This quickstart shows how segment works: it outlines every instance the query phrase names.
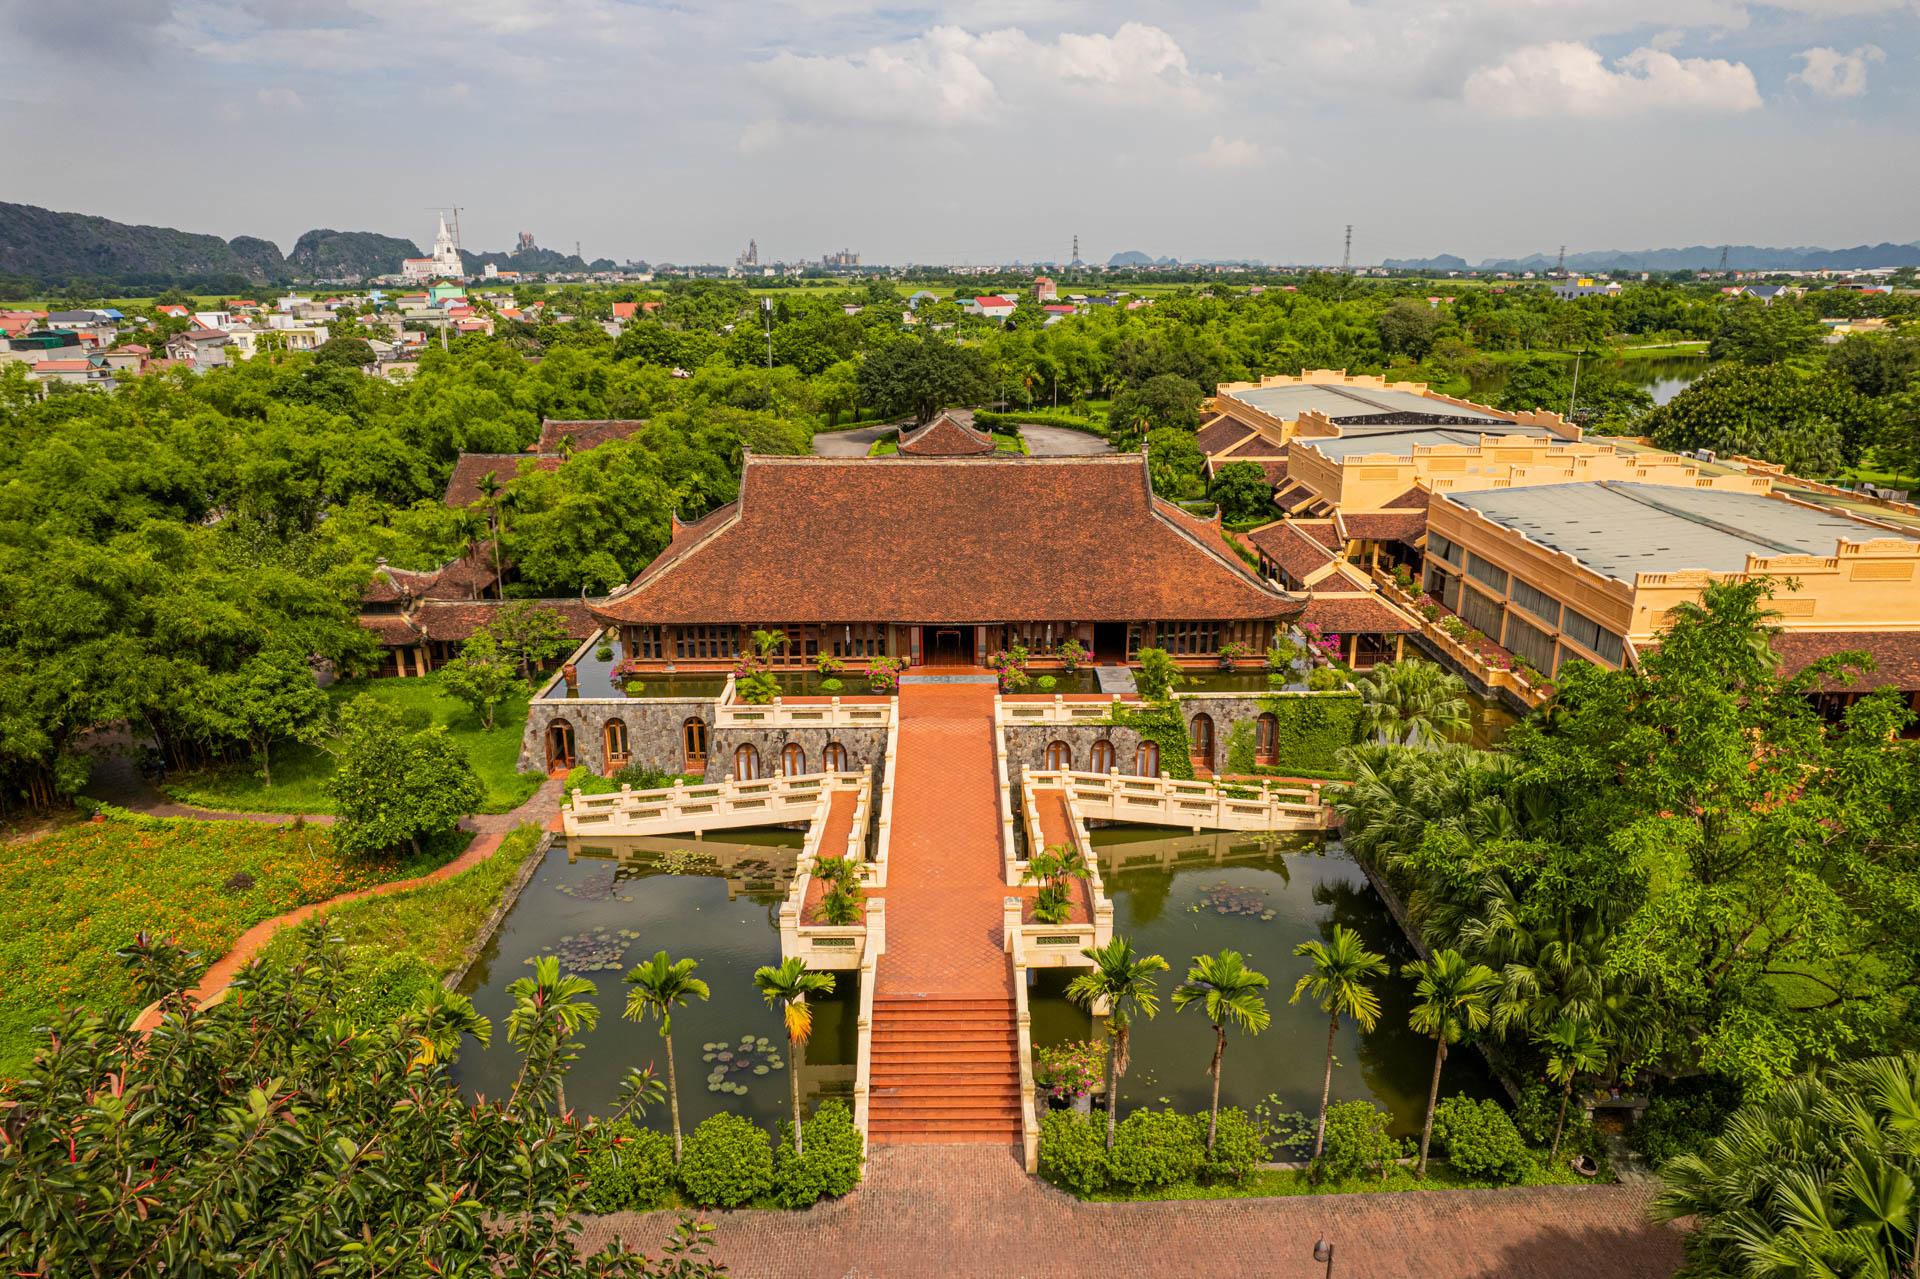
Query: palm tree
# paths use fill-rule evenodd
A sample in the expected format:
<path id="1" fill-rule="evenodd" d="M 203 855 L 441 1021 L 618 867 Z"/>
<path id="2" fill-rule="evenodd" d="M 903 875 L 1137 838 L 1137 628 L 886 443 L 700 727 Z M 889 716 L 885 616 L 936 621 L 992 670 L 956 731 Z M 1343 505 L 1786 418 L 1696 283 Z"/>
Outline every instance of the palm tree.
<path id="1" fill-rule="evenodd" d="M 411 1014 L 410 1032 L 418 1050 L 409 1065 L 431 1065 L 450 1060 L 457 1051 L 463 1035 L 472 1035 L 484 1049 L 491 1041 L 491 1021 L 477 1013 L 470 998 L 437 985 L 431 987 Z"/>
<path id="2" fill-rule="evenodd" d="M 1417 1175 L 1424 1178 L 1442 1066 L 1450 1043 L 1457 1042 L 1466 1031 L 1483 1029 L 1489 1021 L 1488 1003 L 1499 980 L 1484 964 L 1470 964 L 1457 950 L 1439 950 L 1427 961 L 1414 961 L 1402 966 L 1402 975 L 1417 977 L 1416 1000 L 1409 1019 L 1412 1029 L 1436 1039 L 1437 1049 L 1421 1141 Z"/>
<path id="3" fill-rule="evenodd" d="M 491 513 L 492 547 L 497 586 L 503 590 L 503 571 L 501 561 L 501 525 L 499 497 L 503 489 L 494 471 L 488 471 L 481 478 L 476 487 L 482 501 L 486 503 Z"/>
<path id="4" fill-rule="evenodd" d="M 763 666 L 769 663 L 773 652 L 789 643 L 788 637 L 782 631 L 756 629 L 751 636 L 751 642 L 758 662 Z"/>
<path id="5" fill-rule="evenodd" d="M 1267 976 L 1244 967 L 1241 954 L 1227 948 L 1216 955 L 1195 956 L 1185 981 L 1172 991 L 1172 1001 L 1177 1012 L 1195 1004 L 1202 1006 L 1217 1035 L 1209 1073 L 1214 1079 L 1206 1149 L 1211 1158 L 1216 1138 L 1221 1073 L 1227 1026 L 1230 1022 L 1247 1033 L 1256 1035 L 1271 1023 L 1264 997 L 1258 993 L 1269 985 Z"/>
<path id="6" fill-rule="evenodd" d="M 465 559 L 477 560 L 487 529 L 485 519 L 477 512 L 470 509 L 463 509 L 456 512 L 453 521 L 453 527 Z M 478 600 L 480 596 L 478 579 L 469 574 L 471 599 Z"/>
<path id="7" fill-rule="evenodd" d="M 1103 1001 L 1108 1007 L 1105 1024 L 1110 1037 L 1107 1095 L 1107 1149 L 1113 1149 L 1119 1104 L 1118 1084 L 1126 1069 L 1131 1019 L 1136 1013 L 1151 1021 L 1157 1010 L 1156 984 L 1150 975 L 1170 968 L 1164 958 L 1155 954 L 1135 957 L 1130 940 L 1116 936 L 1105 946 L 1084 948 L 1082 954 L 1093 962 L 1093 971 L 1077 975 L 1067 987 L 1067 998 L 1092 1010 Z"/>
<path id="8" fill-rule="evenodd" d="M 506 992 L 516 1001 L 507 1023 L 508 1040 L 526 1056 L 507 1106 L 513 1110 L 524 1093 L 530 1107 L 544 1108 L 550 1086 L 559 1112 L 566 1113 L 563 1078 L 566 1063 L 573 1061 L 571 1035 L 597 1026 L 598 1008 L 581 997 L 597 989 L 590 980 L 573 974 L 561 975 L 556 956 L 543 956 L 535 959 L 533 975 L 513 981 Z"/>
<path id="9" fill-rule="evenodd" d="M 707 1001 L 710 992 L 707 983 L 691 975 L 699 962 L 690 958 L 672 962 L 662 949 L 648 962 L 637 965 L 625 975 L 624 982 L 630 986 L 624 1015 L 629 1020 L 643 1024 L 649 1015 L 658 1016 L 667 1059 L 668 1087 L 674 1142 L 674 1160 L 677 1166 L 682 1156 L 682 1135 L 677 1096 L 677 1080 L 671 1035 L 671 1015 L 673 1008 L 694 1000 Z"/>
<path id="10" fill-rule="evenodd" d="M 804 1046 L 811 1034 L 812 1020 L 810 1005 L 806 1002 L 809 995 L 831 993 L 836 985 L 831 972 L 809 970 L 803 957 L 788 957 L 777 967 L 763 966 L 755 972 L 753 980 L 769 1007 L 782 1012 L 789 1045 L 788 1066 L 794 1122 L 795 1155 L 804 1155 L 799 1075 L 799 1065 Z"/>
<path id="11" fill-rule="evenodd" d="M 1550 1079 L 1563 1086 L 1563 1096 L 1549 1157 L 1555 1157 L 1563 1134 L 1567 1109 L 1576 1076 L 1581 1073 L 1597 1072 L 1607 1065 L 1607 1044 L 1585 1017 L 1562 1015 L 1545 1031 L 1537 1036 L 1537 1042 L 1550 1053 L 1546 1071 Z"/>
<path id="12" fill-rule="evenodd" d="M 1390 970 L 1384 956 L 1366 950 L 1358 933 L 1341 925 L 1334 925 L 1329 943 L 1313 940 L 1297 945 L 1293 954 L 1310 959 L 1313 969 L 1299 979 L 1288 1002 L 1298 1002 L 1304 993 L 1310 995 L 1330 1017 L 1322 1095 L 1312 1158 L 1317 1159 L 1322 1152 L 1336 1033 L 1342 1016 L 1350 1017 L 1362 1031 L 1372 1031 L 1380 1015 L 1380 1003 L 1366 979 L 1386 976 Z"/>
<path id="13" fill-rule="evenodd" d="M 1471 730 L 1473 718 L 1464 680 L 1436 664 L 1409 658 L 1376 666 L 1369 676 L 1354 681 L 1362 700 L 1363 727 L 1381 743 L 1425 747 L 1460 738 Z"/>

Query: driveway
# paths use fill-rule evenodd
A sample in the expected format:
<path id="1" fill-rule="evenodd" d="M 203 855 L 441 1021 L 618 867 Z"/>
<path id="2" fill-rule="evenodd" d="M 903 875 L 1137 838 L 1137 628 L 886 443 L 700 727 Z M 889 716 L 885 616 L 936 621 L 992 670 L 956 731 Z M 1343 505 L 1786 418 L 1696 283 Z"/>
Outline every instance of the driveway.
<path id="1" fill-rule="evenodd" d="M 865 457 L 873 443 L 897 429 L 894 424 L 828 432 L 817 432 L 813 440 L 813 454 L 824 457 Z"/>
<path id="2" fill-rule="evenodd" d="M 1113 446 L 1100 436 L 1065 428 L 1036 425 L 1023 425 L 1020 429 L 1033 456 L 1060 456 L 1114 453 Z"/>

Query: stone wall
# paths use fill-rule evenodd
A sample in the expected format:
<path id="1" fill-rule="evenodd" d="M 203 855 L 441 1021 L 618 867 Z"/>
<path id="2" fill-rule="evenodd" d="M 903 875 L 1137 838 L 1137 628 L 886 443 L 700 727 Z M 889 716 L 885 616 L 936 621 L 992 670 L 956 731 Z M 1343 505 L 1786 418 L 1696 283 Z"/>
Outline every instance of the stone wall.
<path id="1" fill-rule="evenodd" d="M 1085 771 L 1090 769 L 1093 743 L 1105 737 L 1115 748 L 1115 764 L 1124 775 L 1132 772 L 1141 738 L 1138 732 L 1121 726 L 1007 724 L 1005 728 L 1010 776 L 1017 790 L 1022 764 L 1036 771 L 1045 767 L 1046 747 L 1055 740 L 1067 742 L 1072 750 L 1072 768 Z M 1208 714 L 1214 723 L 1214 770 L 1225 770 L 1227 746 L 1233 724 L 1243 720 L 1251 723 L 1262 713 L 1257 696 L 1208 695 L 1200 699 L 1181 697 L 1178 701 L 1191 744 L 1194 738 L 1194 721 L 1199 714 Z"/>
<path id="2" fill-rule="evenodd" d="M 856 771 L 871 765 L 876 786 L 884 781 L 887 729 L 861 726 L 824 727 L 808 726 L 715 729 L 711 736 L 708 779 L 731 778 L 736 751 L 743 745 L 752 745 L 758 753 L 760 776 L 778 775 L 783 748 L 790 742 L 798 744 L 805 754 L 805 771 L 821 772 L 827 744 L 837 741 L 846 751 L 848 770 Z"/>
<path id="3" fill-rule="evenodd" d="M 531 705 L 517 766 L 520 771 L 547 771 L 546 732 L 553 721 L 563 719 L 573 726 L 577 763 L 602 776 L 609 772 L 605 755 L 605 727 L 610 720 L 619 719 L 627 726 L 632 765 L 669 773 L 681 773 L 684 768 L 682 728 L 688 718 L 701 718 L 711 727 L 715 721 L 716 699 L 579 699 L 536 701 Z M 714 749 L 710 739 L 709 758 Z"/>

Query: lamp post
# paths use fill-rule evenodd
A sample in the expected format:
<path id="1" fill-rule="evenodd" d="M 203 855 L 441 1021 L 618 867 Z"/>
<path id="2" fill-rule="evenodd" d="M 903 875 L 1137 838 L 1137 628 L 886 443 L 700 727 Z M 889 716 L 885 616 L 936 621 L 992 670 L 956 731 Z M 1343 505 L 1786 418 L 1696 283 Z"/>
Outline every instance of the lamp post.
<path id="1" fill-rule="evenodd" d="M 1333 1271 L 1334 1246 L 1331 1241 L 1321 1237 L 1314 1246 L 1313 1253 L 1314 1260 L 1325 1262 L 1327 1279 L 1331 1279 Z"/>

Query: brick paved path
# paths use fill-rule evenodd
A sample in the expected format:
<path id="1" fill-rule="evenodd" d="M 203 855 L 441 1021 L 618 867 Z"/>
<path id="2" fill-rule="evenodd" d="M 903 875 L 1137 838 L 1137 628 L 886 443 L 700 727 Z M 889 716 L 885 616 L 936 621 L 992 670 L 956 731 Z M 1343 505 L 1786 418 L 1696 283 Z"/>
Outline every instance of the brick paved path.
<path id="1" fill-rule="evenodd" d="M 1578 1187 L 1122 1204 L 1085 1204 L 1021 1172 L 1009 1148 L 977 1146 L 881 1146 L 872 1153 L 865 1183 L 847 1198 L 799 1213 L 741 1212 L 714 1214 L 713 1250 L 735 1279 L 1186 1279 L 1196 1276 L 1260 1279 L 1319 1279 L 1326 1271 L 1310 1257 L 1316 1238 L 1333 1239 L 1338 1279 L 1666 1279 L 1681 1261 L 1677 1234 L 1645 1221 L 1645 1192 L 1637 1187 Z M 676 1215 L 654 1212 L 589 1219 L 584 1238 L 596 1248 L 616 1233 L 629 1246 L 655 1253 Z"/>

